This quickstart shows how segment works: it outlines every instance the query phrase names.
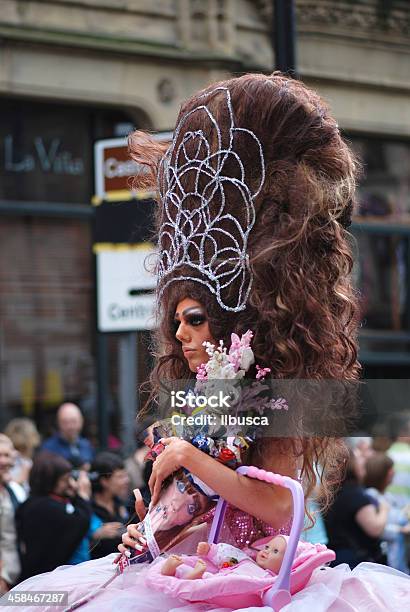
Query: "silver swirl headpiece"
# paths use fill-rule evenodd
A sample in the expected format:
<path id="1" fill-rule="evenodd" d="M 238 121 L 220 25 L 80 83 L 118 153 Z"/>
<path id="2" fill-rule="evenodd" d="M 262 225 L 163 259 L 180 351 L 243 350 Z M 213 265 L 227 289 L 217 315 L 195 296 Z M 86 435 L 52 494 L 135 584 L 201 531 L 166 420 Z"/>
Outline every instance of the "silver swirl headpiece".
<path id="1" fill-rule="evenodd" d="M 160 163 L 159 176 L 159 190 L 162 209 L 162 223 L 159 236 L 158 288 L 160 297 L 165 288 L 171 283 L 178 280 L 188 280 L 203 284 L 212 292 L 221 308 L 237 312 L 245 309 L 252 282 L 247 249 L 249 235 L 255 223 L 255 212 L 254 201 L 261 191 L 265 178 L 265 165 L 261 142 L 252 131 L 235 126 L 230 91 L 224 87 L 217 87 L 199 98 L 200 103 L 181 118 L 175 130 L 172 143 Z M 222 127 L 206 103 L 217 93 L 224 98 L 218 100 L 218 117 L 222 117 L 226 127 Z M 228 288 L 235 280 L 235 296 Z M 200 127 L 195 130 L 189 129 L 192 125 Z M 242 150 L 242 160 L 238 149 Z M 235 215 L 230 212 L 234 207 Z"/>

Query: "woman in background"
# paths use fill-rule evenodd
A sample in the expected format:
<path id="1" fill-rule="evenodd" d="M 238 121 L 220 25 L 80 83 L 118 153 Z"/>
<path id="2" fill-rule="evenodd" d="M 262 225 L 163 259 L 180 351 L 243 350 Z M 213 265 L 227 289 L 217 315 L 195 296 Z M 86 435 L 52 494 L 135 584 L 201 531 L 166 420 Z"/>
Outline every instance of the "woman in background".
<path id="1" fill-rule="evenodd" d="M 91 489 L 89 480 L 85 472 L 81 470 L 77 481 L 73 476 L 71 464 L 61 456 L 47 451 L 42 451 L 35 457 L 29 478 L 30 496 L 17 510 L 16 519 L 22 568 L 21 580 L 40 573 L 50 571 L 60 565 L 68 563 L 89 528 L 91 512 L 90 499 Z"/>
<path id="2" fill-rule="evenodd" d="M 22 485 L 28 495 L 29 492 L 29 476 L 33 461 L 33 456 L 36 449 L 40 446 L 41 438 L 34 422 L 30 418 L 21 417 L 12 419 L 5 428 L 4 432 L 12 441 L 16 450 L 13 467 L 10 472 L 12 479 Z"/>
<path id="3" fill-rule="evenodd" d="M 394 495 L 387 493 L 386 489 L 392 481 L 394 476 L 394 462 L 389 456 L 383 453 L 375 453 L 366 461 L 365 470 L 364 485 L 368 494 L 377 500 L 379 505 L 383 503 L 389 505 L 389 510 L 385 527 L 383 532 L 381 538 L 387 546 L 387 562 L 389 566 L 406 573 L 409 573 L 409 569 L 406 551 L 406 535 L 410 535 L 410 523 L 408 517 L 398 505 Z"/>
<path id="4" fill-rule="evenodd" d="M 366 492 L 363 483 L 365 474 L 364 459 L 360 453 L 351 450 L 347 464 L 344 479 L 338 491 L 332 504 L 325 514 L 324 518 L 328 537 L 328 547 L 335 551 L 336 555 L 335 566 L 346 562 L 352 570 L 362 561 L 371 561 L 377 563 L 386 563 L 386 558 L 381 549 L 381 537 L 386 525 L 389 508 L 388 504 L 382 499 L 379 503 Z"/>

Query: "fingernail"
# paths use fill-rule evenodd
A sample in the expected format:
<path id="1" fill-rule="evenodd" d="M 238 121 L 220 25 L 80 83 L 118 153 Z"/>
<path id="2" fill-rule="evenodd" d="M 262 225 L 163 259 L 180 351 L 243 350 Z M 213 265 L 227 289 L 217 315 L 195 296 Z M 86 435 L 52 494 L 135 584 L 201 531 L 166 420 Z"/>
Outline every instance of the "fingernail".
<path id="1" fill-rule="evenodd" d="M 131 551 L 127 550 L 125 550 L 124 553 L 127 558 L 131 557 Z"/>
<path id="2" fill-rule="evenodd" d="M 143 549 L 142 545 L 141 547 L 137 542 L 135 545 L 135 549 L 139 551 L 142 551 Z"/>
<path id="3" fill-rule="evenodd" d="M 140 536 L 139 539 L 140 542 L 145 545 L 147 544 L 147 540 L 144 537 Z"/>

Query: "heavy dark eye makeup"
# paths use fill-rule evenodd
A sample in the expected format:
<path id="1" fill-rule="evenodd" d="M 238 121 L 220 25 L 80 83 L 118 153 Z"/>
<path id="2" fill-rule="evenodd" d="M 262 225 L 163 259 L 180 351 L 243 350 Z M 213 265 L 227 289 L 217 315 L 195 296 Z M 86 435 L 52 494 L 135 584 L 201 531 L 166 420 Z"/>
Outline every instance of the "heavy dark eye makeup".
<path id="1" fill-rule="evenodd" d="M 206 321 L 206 316 L 204 313 L 200 312 L 194 312 L 187 314 L 185 318 L 187 323 L 190 325 L 194 326 L 198 326 L 202 324 Z"/>
<path id="2" fill-rule="evenodd" d="M 183 322 L 191 326 L 196 327 L 200 326 L 207 321 L 207 317 L 206 313 L 202 310 L 198 308 L 187 308 L 182 313 L 182 318 Z M 175 336 L 181 323 L 180 314 L 176 312 L 175 317 L 172 322 L 172 332 Z"/>

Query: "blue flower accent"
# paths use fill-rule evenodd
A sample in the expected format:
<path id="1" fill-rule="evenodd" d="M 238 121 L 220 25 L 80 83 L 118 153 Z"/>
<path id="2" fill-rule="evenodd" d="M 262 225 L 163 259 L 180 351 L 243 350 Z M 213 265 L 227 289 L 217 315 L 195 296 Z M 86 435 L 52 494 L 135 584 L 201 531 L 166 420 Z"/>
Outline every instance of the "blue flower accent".
<path id="1" fill-rule="evenodd" d="M 177 484 L 177 488 L 180 493 L 184 493 L 186 489 L 186 484 L 182 481 L 178 480 L 176 484 Z"/>
<path id="2" fill-rule="evenodd" d="M 210 447 L 208 438 L 202 434 L 199 434 L 192 438 L 191 442 L 194 446 L 203 451 L 209 453 L 209 447 Z"/>

